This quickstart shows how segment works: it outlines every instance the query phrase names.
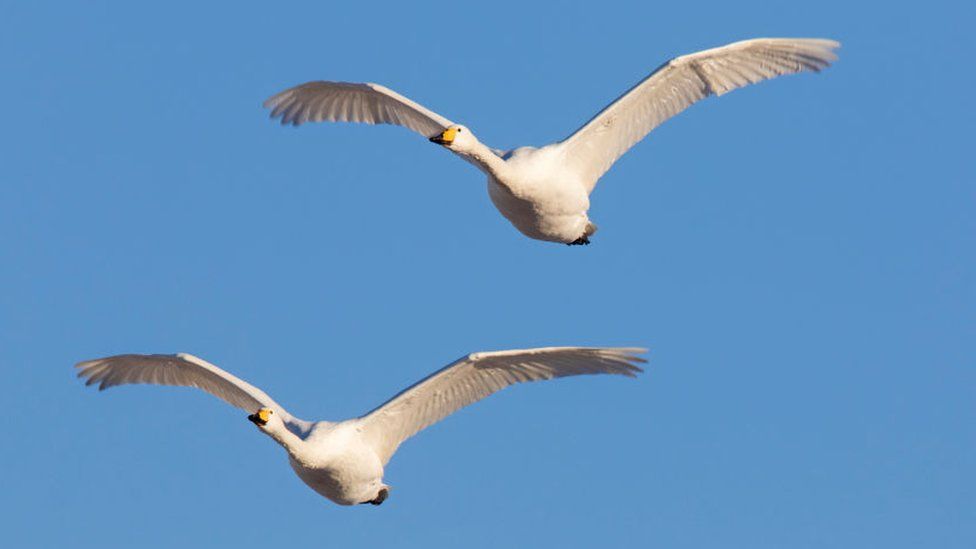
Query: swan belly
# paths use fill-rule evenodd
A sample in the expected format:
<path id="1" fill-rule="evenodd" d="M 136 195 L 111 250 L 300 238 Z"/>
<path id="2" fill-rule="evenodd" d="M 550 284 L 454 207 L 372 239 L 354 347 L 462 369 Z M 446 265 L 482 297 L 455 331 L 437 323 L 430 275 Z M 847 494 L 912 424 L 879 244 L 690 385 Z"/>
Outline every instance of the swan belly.
<path id="1" fill-rule="evenodd" d="M 488 193 L 494 205 L 505 218 L 522 233 L 530 238 L 547 241 L 566 243 L 575 241 L 586 233 L 590 224 L 586 214 L 589 204 L 588 196 L 582 186 L 571 184 L 536 185 L 520 187 L 518 194 L 511 192 L 492 178 L 488 179 Z"/>
<path id="2" fill-rule="evenodd" d="M 380 491 L 384 486 L 382 482 L 382 467 L 375 468 L 366 463 L 354 459 L 338 461 L 322 467 L 306 466 L 290 457 L 290 463 L 294 471 L 303 482 L 317 493 L 340 505 L 354 505 L 375 499 Z"/>
<path id="3" fill-rule="evenodd" d="M 289 456 L 289 463 L 299 478 L 307 485 L 319 494 L 340 505 L 352 505 L 374 500 L 385 486 L 382 481 L 384 469 L 380 459 L 373 450 L 363 443 L 357 432 L 341 427 L 321 434 L 313 432 L 307 440 L 308 446 L 306 450 L 299 454 Z"/>

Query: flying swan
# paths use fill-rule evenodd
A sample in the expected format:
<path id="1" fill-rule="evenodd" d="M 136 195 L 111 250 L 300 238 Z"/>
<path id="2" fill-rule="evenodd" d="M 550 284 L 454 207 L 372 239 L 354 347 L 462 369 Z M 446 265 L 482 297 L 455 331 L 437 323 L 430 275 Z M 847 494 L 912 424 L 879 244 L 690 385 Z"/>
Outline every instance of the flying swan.
<path id="1" fill-rule="evenodd" d="M 98 384 L 100 390 L 119 385 L 141 383 L 196 387 L 248 412 L 247 419 L 287 450 L 291 467 L 302 481 L 319 494 L 340 505 L 367 503 L 379 505 L 389 496 L 389 487 L 383 481 L 384 467 L 403 441 L 461 408 L 486 397 L 512 384 L 588 374 L 614 374 L 632 377 L 643 370 L 636 365 L 647 361 L 637 355 L 647 351 L 639 348 L 550 347 L 534 349 L 476 353 L 465 356 L 401 392 L 377 408 L 358 418 L 337 422 L 322 421 L 310 422 L 294 417 L 261 390 L 209 363 L 190 354 L 161 355 L 126 354 L 77 363 L 78 377 L 86 379 L 86 385 Z"/>
<path id="2" fill-rule="evenodd" d="M 825 69 L 837 57 L 832 51 L 841 45 L 832 39 L 764 38 L 742 41 L 672 59 L 613 102 L 566 139 L 540 148 L 522 147 L 506 152 L 484 146 L 465 125 L 457 124 L 379 84 L 318 81 L 309 82 L 278 93 L 264 102 L 272 118 L 280 117 L 282 124 L 299 125 L 306 122 L 337 121 L 401 125 L 426 137 L 476 166 L 487 175 L 487 191 L 496 208 L 523 234 L 534 239 L 571 244 L 588 244 L 597 226 L 588 219 L 589 197 L 597 182 L 618 158 L 660 124 L 705 97 L 723 94 L 737 88 L 785 74 Z"/>

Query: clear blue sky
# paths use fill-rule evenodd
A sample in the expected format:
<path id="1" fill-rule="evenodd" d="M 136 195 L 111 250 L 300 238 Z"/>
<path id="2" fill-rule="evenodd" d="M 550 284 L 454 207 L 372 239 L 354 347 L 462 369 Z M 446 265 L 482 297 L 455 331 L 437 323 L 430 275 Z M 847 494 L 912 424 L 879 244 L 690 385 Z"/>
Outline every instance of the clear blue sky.
<path id="1" fill-rule="evenodd" d="M 4 377 L 0 545 L 6 546 L 176 547 L 396 546 L 401 547 L 598 546 L 783 548 L 976 547 L 976 173 L 973 156 L 973 7 L 963 3 L 781 3 L 748 1 L 677 3 L 560 2 L 558 9 L 520 2 L 436 2 L 427 7 L 378 7 L 356 2 L 279 4 L 0 2 L 0 93 L 5 113 L 0 139 L 0 363 Z M 756 36 L 823 36 L 843 41 L 840 63 L 822 74 L 782 78 L 698 104 L 660 128 L 623 158 L 598 185 L 590 215 L 602 228 L 590 247 L 567 247 L 524 239 L 493 209 L 480 172 L 402 128 L 332 125 L 283 128 L 269 121 L 260 101 L 285 87 L 315 79 L 381 82 L 469 127 L 491 146 L 541 145 L 563 137 L 668 57 Z M 306 488 L 291 472 L 281 449 L 253 429 L 241 411 L 189 388 L 127 387 L 98 394 L 72 377 L 75 361 L 117 353 L 189 351 L 204 357 L 262 387 L 300 417 L 342 420 L 362 413 L 429 372 L 469 351 L 570 344 L 649 346 L 652 362 L 640 379 L 584 378 L 513 388 L 465 410 L 405 443 L 386 471 L 392 498 L 381 507 L 339 508 Z"/>

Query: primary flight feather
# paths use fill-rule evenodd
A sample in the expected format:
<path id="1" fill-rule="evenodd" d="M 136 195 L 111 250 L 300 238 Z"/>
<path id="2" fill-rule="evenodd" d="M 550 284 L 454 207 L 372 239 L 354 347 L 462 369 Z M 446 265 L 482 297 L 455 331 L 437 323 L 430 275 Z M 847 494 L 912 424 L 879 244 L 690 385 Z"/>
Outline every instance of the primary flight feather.
<path id="1" fill-rule="evenodd" d="M 311 422 L 296 418 L 259 389 L 204 360 L 189 354 L 153 355 L 126 354 L 82 362 L 76 365 L 78 376 L 104 390 L 117 385 L 139 383 L 196 387 L 250 413 L 248 419 L 285 449 L 292 468 L 304 483 L 333 502 L 344 505 L 363 503 L 381 504 L 388 496 L 389 488 L 383 481 L 384 467 L 403 441 L 461 408 L 517 383 L 591 374 L 613 374 L 631 377 L 642 371 L 637 365 L 646 361 L 638 355 L 647 351 L 637 348 L 552 347 L 533 349 L 476 353 L 465 356 L 408 388 L 377 408 L 358 418 L 336 422 L 323 421 Z"/>
<path id="2" fill-rule="evenodd" d="M 483 145 L 470 130 L 378 84 L 316 81 L 300 85 L 272 96 L 263 104 L 284 124 L 299 125 L 306 122 L 338 121 L 402 125 L 441 145 L 479 168 L 487 175 L 489 196 L 501 214 L 525 235 L 535 239 L 572 244 L 587 244 L 597 227 L 588 219 L 589 196 L 600 178 L 618 158 L 660 124 L 701 99 L 782 75 L 807 71 L 819 72 L 835 60 L 839 42 L 825 39 L 784 38 L 765 38 L 746 40 L 672 59 L 617 99 L 565 140 L 539 148 L 523 147 L 504 152 Z"/>

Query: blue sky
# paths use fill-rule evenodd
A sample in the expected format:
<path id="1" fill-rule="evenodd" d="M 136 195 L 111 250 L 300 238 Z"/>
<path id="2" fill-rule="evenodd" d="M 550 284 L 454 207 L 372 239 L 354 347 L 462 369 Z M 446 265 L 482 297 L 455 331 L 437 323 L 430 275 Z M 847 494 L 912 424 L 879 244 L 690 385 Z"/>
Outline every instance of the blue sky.
<path id="1" fill-rule="evenodd" d="M 0 2 L 0 95 L 6 111 L 0 139 L 0 365 L 6 381 L 1 540 L 6 547 L 93 546 L 430 546 L 867 547 L 972 547 L 976 542 L 976 215 L 972 137 L 972 7 L 961 2 L 784 4 L 746 0 L 692 3 L 435 3 L 423 8 L 319 2 L 274 5 Z M 756 36 L 822 36 L 842 40 L 841 61 L 824 73 L 783 78 L 700 103 L 658 129 L 622 159 L 597 186 L 590 215 L 601 228 L 590 247 L 565 247 L 523 238 L 490 206 L 480 172 L 402 128 L 332 125 L 283 128 L 269 121 L 260 101 L 285 87 L 315 79 L 380 82 L 468 126 L 491 146 L 541 145 L 563 137 L 669 57 Z M 71 366 L 79 360 L 126 352 L 193 352 L 262 387 L 300 417 L 336 419 L 356 416 L 465 352 L 532 345 L 648 345 L 652 363 L 638 380 L 585 378 L 513 388 L 463 411 L 405 443 L 386 470 L 392 496 L 382 507 L 338 508 L 301 485 L 277 445 L 256 433 L 239 410 L 188 388 L 126 387 L 99 394 L 74 380 Z"/>

